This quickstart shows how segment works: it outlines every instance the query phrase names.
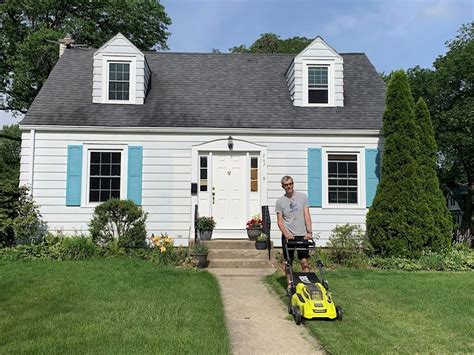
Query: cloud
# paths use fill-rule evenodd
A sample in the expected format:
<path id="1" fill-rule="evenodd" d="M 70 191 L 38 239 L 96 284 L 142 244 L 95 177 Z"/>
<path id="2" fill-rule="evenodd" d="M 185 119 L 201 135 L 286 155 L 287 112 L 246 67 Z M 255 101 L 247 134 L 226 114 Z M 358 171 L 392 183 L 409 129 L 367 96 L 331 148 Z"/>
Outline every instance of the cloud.
<path id="1" fill-rule="evenodd" d="M 453 1 L 441 0 L 431 4 L 421 9 L 419 16 L 421 18 L 431 19 L 446 18 L 453 18 L 457 16 L 457 11 L 459 11 L 459 7 L 453 6 Z"/>

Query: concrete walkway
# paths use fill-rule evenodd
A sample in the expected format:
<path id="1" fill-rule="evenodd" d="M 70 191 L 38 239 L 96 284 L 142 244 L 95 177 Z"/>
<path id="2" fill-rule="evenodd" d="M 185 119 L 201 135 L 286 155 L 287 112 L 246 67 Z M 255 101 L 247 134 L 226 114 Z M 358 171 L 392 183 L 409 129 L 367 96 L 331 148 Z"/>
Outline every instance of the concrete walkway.
<path id="1" fill-rule="evenodd" d="M 223 269 L 209 269 L 209 271 L 217 277 L 222 293 L 226 317 L 226 322 L 230 333 L 231 349 L 233 354 L 325 354 L 321 347 L 304 326 L 298 326 L 294 323 L 293 318 L 290 319 L 285 306 L 276 296 L 271 294 L 262 280 L 264 276 L 273 273 L 274 269 Z"/>

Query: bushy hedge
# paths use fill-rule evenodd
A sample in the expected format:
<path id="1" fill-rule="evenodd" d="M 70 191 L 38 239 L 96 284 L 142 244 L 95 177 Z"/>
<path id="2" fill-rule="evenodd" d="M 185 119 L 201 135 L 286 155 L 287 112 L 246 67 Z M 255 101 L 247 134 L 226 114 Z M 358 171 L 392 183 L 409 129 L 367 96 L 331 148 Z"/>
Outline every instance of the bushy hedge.
<path id="1" fill-rule="evenodd" d="M 95 244 L 91 238 L 87 236 L 81 235 L 68 236 L 61 233 L 53 234 L 49 232 L 40 243 L 34 244 L 23 244 L 11 247 L 0 248 L 0 259 L 7 260 L 17 260 L 22 259 L 27 260 L 38 259 L 61 260 L 83 260 L 95 257 L 102 258 L 123 257 L 127 257 L 140 259 L 163 265 L 193 267 L 193 261 L 188 256 L 187 248 L 179 247 L 174 247 L 172 238 L 167 235 L 150 238 L 150 244 L 143 248 L 126 248 L 119 246 L 116 240 L 102 246 Z"/>
<path id="2" fill-rule="evenodd" d="M 128 249 L 133 248 L 142 248 L 146 246 L 146 232 L 145 223 L 147 215 L 140 207 L 130 200 L 111 199 L 95 207 L 92 220 L 89 224 L 89 232 L 94 242 L 102 246 L 106 245 L 114 240 L 118 240 L 118 246 Z"/>
<path id="3" fill-rule="evenodd" d="M 41 241 L 46 232 L 47 227 L 40 214 L 38 206 L 32 198 L 27 187 L 18 187 L 7 181 L 2 181 L 0 184 L 0 247 L 6 247 L 21 244 L 37 243 Z"/>

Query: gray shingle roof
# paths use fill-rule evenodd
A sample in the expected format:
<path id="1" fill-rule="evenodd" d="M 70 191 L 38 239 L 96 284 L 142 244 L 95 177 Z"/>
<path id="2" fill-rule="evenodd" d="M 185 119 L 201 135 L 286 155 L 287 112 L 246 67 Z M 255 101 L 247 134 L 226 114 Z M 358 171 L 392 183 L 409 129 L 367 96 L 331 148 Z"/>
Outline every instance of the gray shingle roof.
<path id="1" fill-rule="evenodd" d="M 200 54 L 178 53 L 147 53 L 146 57 L 152 73 L 152 86 L 144 105 L 92 104 L 92 91 L 93 49 L 69 49 L 60 59 L 22 121 L 22 125 L 54 125 L 132 127 L 190 127 L 245 128 L 314 129 L 380 129 L 384 107 L 385 86 L 365 54 L 341 54 L 344 59 L 344 107 L 294 107 L 291 101 L 284 74 L 293 59 L 293 55 L 269 54 Z"/>

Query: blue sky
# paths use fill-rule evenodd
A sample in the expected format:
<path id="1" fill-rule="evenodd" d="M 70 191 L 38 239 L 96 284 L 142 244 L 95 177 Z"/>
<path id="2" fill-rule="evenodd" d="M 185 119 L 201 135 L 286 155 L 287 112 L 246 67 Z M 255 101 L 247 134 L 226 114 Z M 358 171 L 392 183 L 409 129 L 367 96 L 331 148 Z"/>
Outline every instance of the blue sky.
<path id="1" fill-rule="evenodd" d="M 188 52 L 209 52 L 214 48 L 226 53 L 229 48 L 243 44 L 250 46 L 262 33 L 271 32 L 285 38 L 296 36 L 314 37 L 320 34 L 337 52 L 365 52 L 379 72 L 389 72 L 393 70 L 410 68 L 415 66 L 430 67 L 436 57 L 446 52 L 445 42 L 453 38 L 461 25 L 474 20 L 474 1 L 470 0 L 161 0 L 173 23 L 169 29 L 171 33 L 168 44 L 171 51 Z M 9 115 L 0 113 L 0 124 L 12 123 Z"/>

